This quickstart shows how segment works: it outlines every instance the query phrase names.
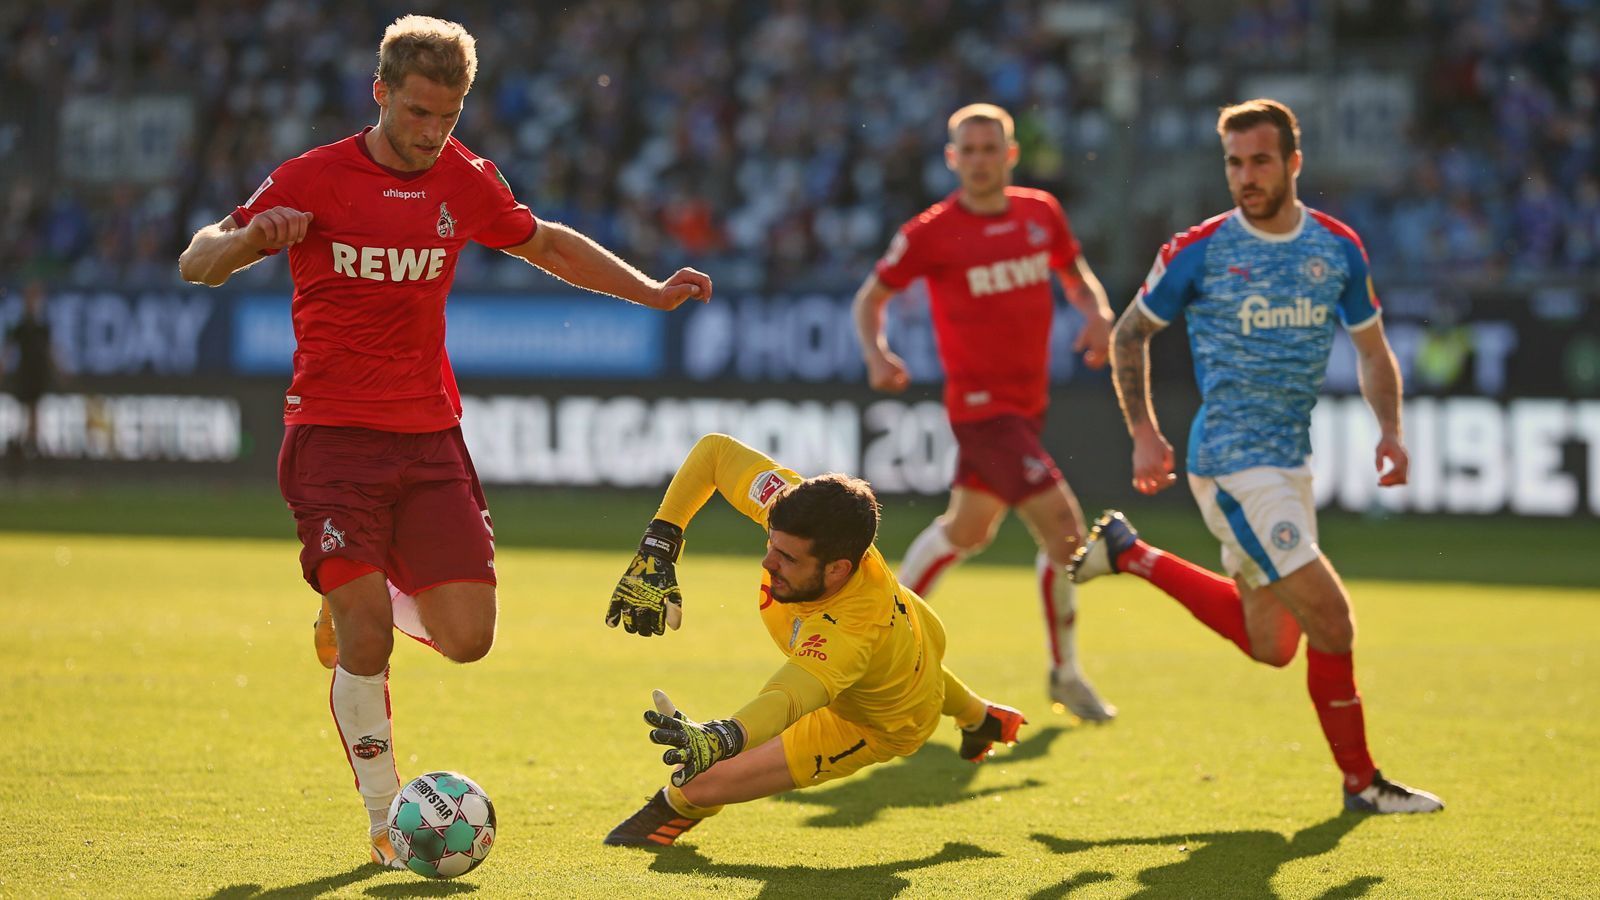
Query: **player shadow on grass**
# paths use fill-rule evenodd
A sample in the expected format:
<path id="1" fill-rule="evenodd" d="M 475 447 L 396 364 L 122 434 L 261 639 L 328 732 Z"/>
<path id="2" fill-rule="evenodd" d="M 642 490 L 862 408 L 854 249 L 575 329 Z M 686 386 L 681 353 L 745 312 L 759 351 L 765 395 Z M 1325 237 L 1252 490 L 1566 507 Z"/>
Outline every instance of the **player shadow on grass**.
<path id="1" fill-rule="evenodd" d="M 1131 896 L 1140 900 L 1174 900 L 1202 896 L 1278 900 L 1270 882 L 1286 863 L 1330 853 L 1344 836 L 1368 817 L 1358 814 L 1344 813 L 1302 830 L 1287 838 L 1280 833 L 1260 830 L 1084 840 L 1034 834 L 1032 838 L 1056 854 L 1071 854 L 1095 848 L 1130 846 L 1171 846 L 1179 860 L 1141 870 L 1137 880 L 1145 887 Z M 1030 900 L 1056 900 L 1087 884 L 1112 878 L 1109 872 L 1082 872 L 1063 882 L 1033 894 Z M 1322 893 L 1318 900 L 1355 900 L 1383 881 L 1381 876 L 1363 875 Z"/>
<path id="2" fill-rule="evenodd" d="M 257 884 L 239 884 L 220 889 L 206 900 L 287 900 L 322 896 L 330 892 L 351 887 L 367 879 L 395 872 L 372 863 L 363 863 L 348 871 L 296 884 L 267 889 Z M 409 875 L 405 881 L 375 885 L 367 888 L 364 893 L 369 896 L 396 898 L 421 897 L 440 897 L 475 892 L 478 886 L 470 883 L 455 881 L 431 881 Z"/>
<path id="3" fill-rule="evenodd" d="M 840 828 L 867 825 L 888 809 L 941 807 L 962 801 L 1042 786 L 1043 782 L 1029 778 L 1017 783 L 969 790 L 983 768 L 1031 761 L 1046 756 L 1053 741 L 1069 729 L 1056 725 L 1038 730 L 1010 748 L 1001 748 L 986 762 L 978 766 L 960 758 L 954 748 L 941 744 L 928 744 L 904 762 L 869 769 L 863 777 L 847 780 L 835 786 L 787 792 L 772 798 L 780 802 L 820 806 L 828 809 L 804 821 L 806 826 Z"/>
<path id="4" fill-rule="evenodd" d="M 677 845 L 656 850 L 649 870 L 659 873 L 758 881 L 763 884 L 756 900 L 774 900 L 781 897 L 798 897 L 813 900 L 820 897 L 853 896 L 884 898 L 896 896 L 912 883 L 901 874 L 947 863 L 999 857 L 998 853 L 962 842 L 947 842 L 938 852 L 920 858 L 861 866 L 822 868 L 801 865 L 777 866 L 713 862 L 693 847 Z"/>

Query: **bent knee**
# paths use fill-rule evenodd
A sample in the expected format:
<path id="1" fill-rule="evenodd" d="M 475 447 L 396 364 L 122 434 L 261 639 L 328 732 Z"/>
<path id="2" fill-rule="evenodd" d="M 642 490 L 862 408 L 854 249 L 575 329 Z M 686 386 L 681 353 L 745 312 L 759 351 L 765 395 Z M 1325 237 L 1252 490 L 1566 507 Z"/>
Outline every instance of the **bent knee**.
<path id="1" fill-rule="evenodd" d="M 1286 628 L 1279 631 L 1268 638 L 1252 640 L 1251 657 L 1258 662 L 1277 668 L 1286 667 L 1296 658 L 1300 644 L 1301 634 L 1297 628 L 1291 629 Z"/>
<path id="2" fill-rule="evenodd" d="M 484 658 L 492 648 L 494 641 L 494 634 L 492 630 L 485 633 L 457 636 L 446 639 L 436 637 L 435 642 L 440 652 L 449 659 L 458 663 L 470 663 Z"/>
<path id="3" fill-rule="evenodd" d="M 956 550 L 967 555 L 980 553 L 990 544 L 994 536 L 995 528 L 989 526 L 985 523 L 964 523 L 948 521 L 944 523 L 945 537 Z"/>
<path id="4" fill-rule="evenodd" d="M 1297 654 L 1297 645 L 1286 648 L 1277 647 L 1262 649 L 1252 648 L 1252 658 L 1261 663 L 1277 668 L 1287 667 L 1294 659 Z"/>

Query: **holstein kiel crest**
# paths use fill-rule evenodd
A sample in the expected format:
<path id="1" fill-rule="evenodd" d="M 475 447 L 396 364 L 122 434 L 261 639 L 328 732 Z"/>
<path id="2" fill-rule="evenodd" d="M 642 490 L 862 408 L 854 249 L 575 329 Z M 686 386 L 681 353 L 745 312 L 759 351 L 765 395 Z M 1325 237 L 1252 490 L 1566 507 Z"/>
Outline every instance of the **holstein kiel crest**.
<path id="1" fill-rule="evenodd" d="M 454 237 L 455 233 L 456 222 L 447 208 L 446 204 L 442 202 L 439 208 L 438 219 L 436 225 L 436 230 L 439 237 L 444 238 Z"/>

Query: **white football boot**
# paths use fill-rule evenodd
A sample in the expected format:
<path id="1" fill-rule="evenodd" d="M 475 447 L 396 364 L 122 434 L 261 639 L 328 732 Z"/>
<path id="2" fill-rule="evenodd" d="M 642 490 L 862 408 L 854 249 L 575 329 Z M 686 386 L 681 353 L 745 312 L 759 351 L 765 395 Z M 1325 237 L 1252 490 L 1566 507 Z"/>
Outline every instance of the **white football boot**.
<path id="1" fill-rule="evenodd" d="M 1105 722 L 1115 718 L 1118 711 L 1116 706 L 1104 701 L 1080 673 L 1065 669 L 1052 672 L 1049 681 L 1049 691 L 1052 701 L 1084 721 L 1095 722 Z"/>
<path id="2" fill-rule="evenodd" d="M 1119 573 L 1115 560 L 1138 540 L 1138 533 L 1123 514 L 1116 510 L 1106 510 L 1092 525 L 1084 543 L 1075 553 L 1066 570 L 1071 581 L 1081 584 L 1100 576 Z"/>
<path id="3" fill-rule="evenodd" d="M 1444 808 L 1443 801 L 1434 794 L 1386 779 L 1378 772 L 1368 787 L 1358 792 L 1343 791 L 1344 806 L 1347 811 L 1369 813 L 1384 814 L 1436 812 Z"/>

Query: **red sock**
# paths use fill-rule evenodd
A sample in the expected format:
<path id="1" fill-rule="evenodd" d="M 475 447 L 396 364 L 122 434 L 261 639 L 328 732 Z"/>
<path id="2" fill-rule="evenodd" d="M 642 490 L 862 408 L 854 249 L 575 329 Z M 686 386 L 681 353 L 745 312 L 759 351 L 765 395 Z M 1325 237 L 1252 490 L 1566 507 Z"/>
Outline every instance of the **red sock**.
<path id="1" fill-rule="evenodd" d="M 1307 646 L 1307 686 L 1322 728 L 1338 766 L 1344 774 L 1345 789 L 1352 791 L 1362 790 L 1372 782 L 1376 769 L 1367 747 L 1362 706 L 1353 675 L 1353 658 L 1351 654 L 1335 654 L 1323 653 Z"/>
<path id="2" fill-rule="evenodd" d="M 1248 656 L 1252 655 L 1240 594 L 1233 580 L 1216 574 L 1174 555 L 1138 541 L 1116 559 L 1117 569 L 1142 578 L 1171 596 L 1187 608 L 1195 617 L 1214 631 L 1233 642 Z"/>

